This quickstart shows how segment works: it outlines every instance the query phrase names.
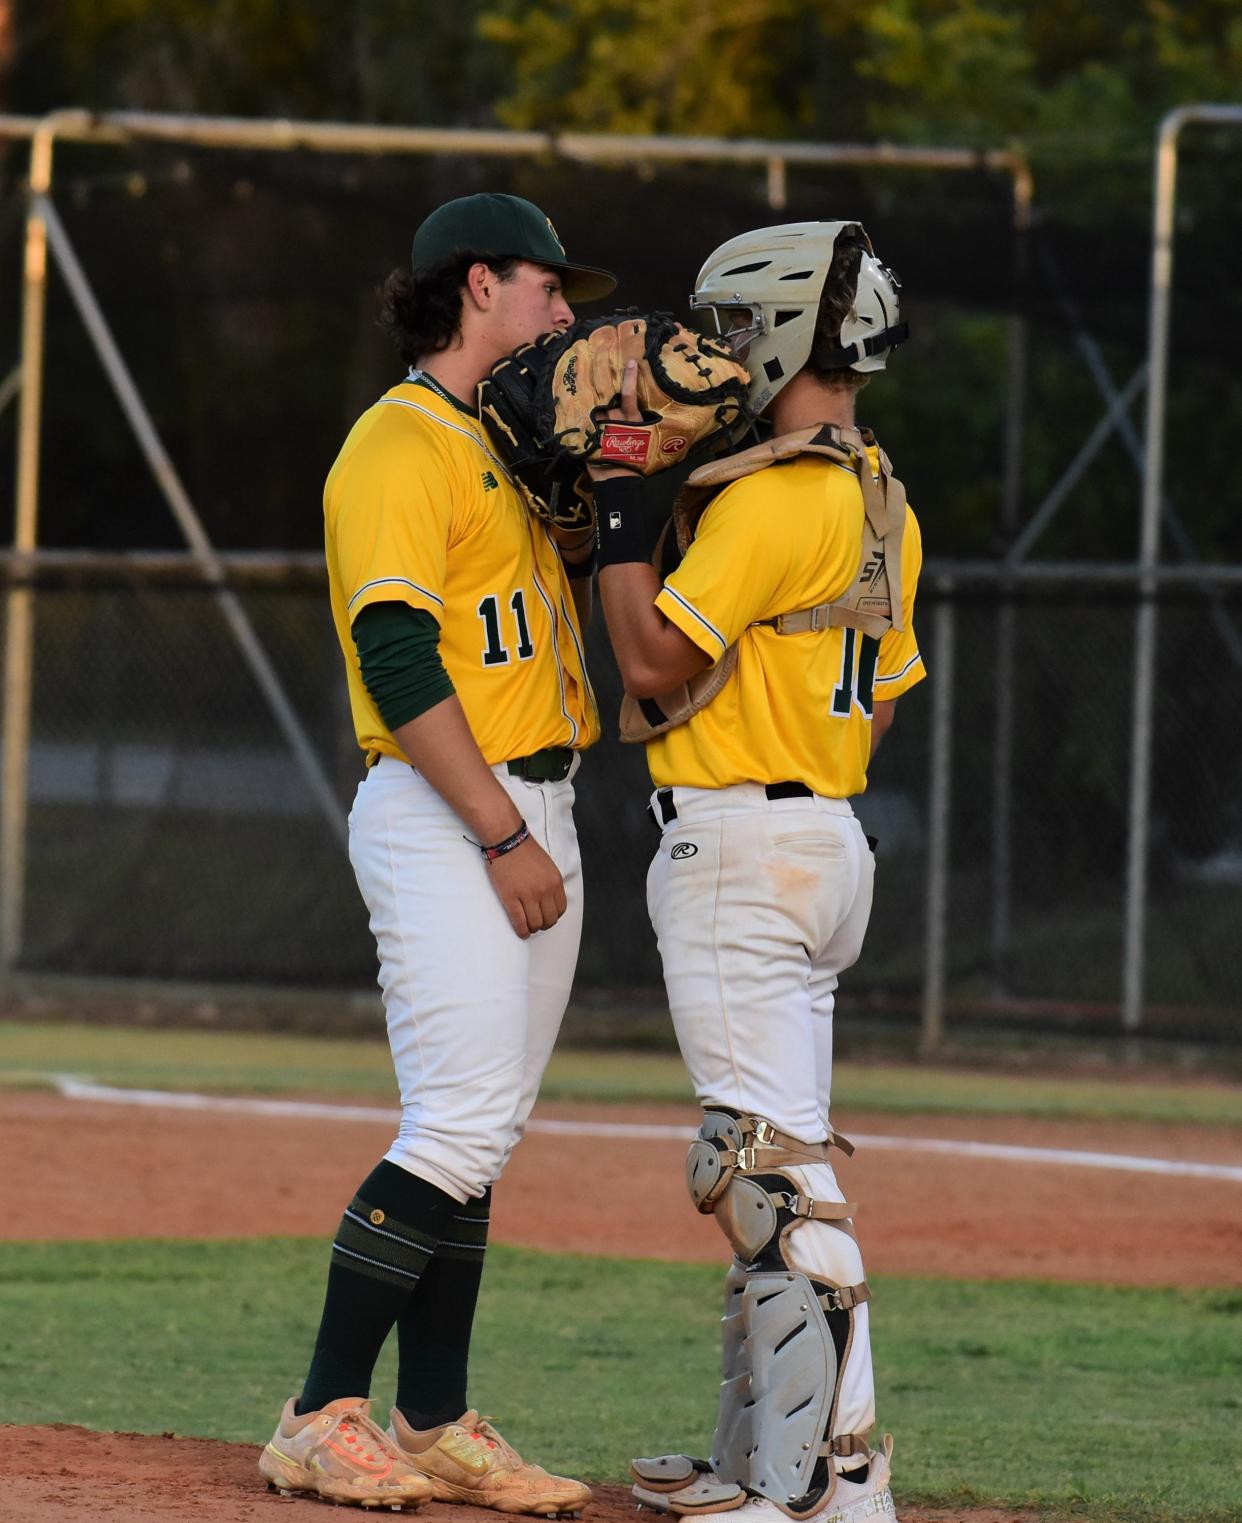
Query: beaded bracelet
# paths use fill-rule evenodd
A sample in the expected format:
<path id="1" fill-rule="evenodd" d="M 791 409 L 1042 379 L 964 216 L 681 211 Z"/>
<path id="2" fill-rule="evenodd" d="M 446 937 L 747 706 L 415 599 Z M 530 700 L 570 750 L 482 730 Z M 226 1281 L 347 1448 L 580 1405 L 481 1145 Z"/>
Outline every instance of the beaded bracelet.
<path id="1" fill-rule="evenodd" d="M 518 829 L 509 837 L 491 846 L 481 846 L 480 850 L 489 864 L 493 862 L 498 858 L 517 848 L 529 838 L 529 830 L 525 820 L 521 820 Z"/>

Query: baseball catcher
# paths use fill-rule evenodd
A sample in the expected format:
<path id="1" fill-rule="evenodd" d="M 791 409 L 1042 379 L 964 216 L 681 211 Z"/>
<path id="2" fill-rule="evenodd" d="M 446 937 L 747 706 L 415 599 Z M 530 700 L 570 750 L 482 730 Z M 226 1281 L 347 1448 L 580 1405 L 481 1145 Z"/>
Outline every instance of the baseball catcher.
<path id="1" fill-rule="evenodd" d="M 767 443 L 695 468 L 673 510 L 682 559 L 670 569 L 654 564 L 643 535 L 648 479 L 593 458 L 600 595 L 616 659 L 644 733 L 659 843 L 646 883 L 677 1038 L 704 1115 L 685 1165 L 692 1205 L 713 1217 L 733 1255 L 725 1286 L 719 1410 L 708 1458 L 672 1453 L 633 1461 L 634 1495 L 642 1505 L 708 1523 L 894 1523 L 890 1437 L 876 1440 L 869 1324 L 872 1299 L 849 1201 L 833 1163 L 853 1150 L 831 1124 L 832 1024 L 838 980 L 859 956 L 872 906 L 874 855 L 849 800 L 866 789 L 868 762 L 900 696 L 925 676 L 913 624 L 921 555 L 918 525 L 881 448 L 855 420 L 856 395 L 904 336 L 896 281 L 857 222 L 812 222 L 757 229 L 725 242 L 703 264 L 691 300 L 751 373 L 746 402 L 772 433 Z M 624 426 L 641 416 L 637 389 L 627 380 L 614 421 Z"/>
<path id="2" fill-rule="evenodd" d="M 588 462 L 595 461 L 645 476 L 716 455 L 736 442 L 752 424 L 746 398 L 750 377 L 724 341 L 694 333 L 663 312 L 646 316 L 633 311 L 586 319 L 545 335 L 501 360 L 479 386 L 479 412 L 494 446 L 505 461 L 532 513 L 564 532 L 585 528 L 593 522 Z M 639 418 L 620 421 L 610 417 L 632 363 Z"/>

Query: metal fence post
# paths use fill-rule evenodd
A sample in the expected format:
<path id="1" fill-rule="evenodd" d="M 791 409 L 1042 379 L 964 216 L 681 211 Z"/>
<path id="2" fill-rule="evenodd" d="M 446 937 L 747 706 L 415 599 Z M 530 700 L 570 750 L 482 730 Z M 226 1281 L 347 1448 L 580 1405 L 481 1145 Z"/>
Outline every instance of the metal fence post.
<path id="1" fill-rule="evenodd" d="M 1135 1032 L 1142 1023 L 1145 986 L 1145 950 L 1153 721 L 1157 642 L 1156 573 L 1159 567 L 1170 305 L 1171 301 L 1178 136 L 1187 121 L 1242 125 L 1242 105 L 1202 105 L 1181 107 L 1165 116 L 1158 129 L 1155 167 L 1148 356 L 1148 380 L 1140 540 L 1140 604 L 1136 618 L 1126 896 L 1122 1018 L 1125 1031 Z"/>
<path id="2" fill-rule="evenodd" d="M 1176 140 L 1181 121 L 1176 112 L 1162 122 L 1156 151 L 1152 267 L 1149 318 L 1149 363 L 1145 434 L 1145 461 L 1141 510 L 1139 557 L 1139 605 L 1136 613 L 1131 722 L 1131 744 L 1122 984 L 1122 1024 L 1125 1032 L 1135 1032 L 1142 1023 L 1145 971 L 1145 942 L 1152 730 L 1157 634 L 1156 581 L 1154 575 L 1159 559 L 1168 324 L 1173 244 L 1173 212 L 1176 172 Z"/>
<path id="3" fill-rule="evenodd" d="M 955 642 L 955 611 L 952 582 L 946 579 L 937 584 L 940 596 L 934 612 L 929 808 L 926 932 L 920 1051 L 924 1056 L 932 1053 L 941 1045 L 944 1035 L 944 997 L 949 889 L 952 742 Z"/>
<path id="4" fill-rule="evenodd" d="M 1005 992 L 1011 923 L 1013 755 L 1014 751 L 1014 665 L 1016 654 L 1016 610 L 1007 589 L 998 611 L 995 663 L 995 740 L 993 761 L 991 958 L 993 989 L 998 994 Z M 1029 176 L 1015 178 L 1013 280 L 1017 307 L 1009 322 L 1003 467 L 999 525 L 1003 542 L 1011 548 L 1017 535 L 1021 506 L 1027 354 L 1026 297 L 1032 188 Z"/>
<path id="5" fill-rule="evenodd" d="M 28 587 L 14 587 L 7 596 L 3 708 L 2 795 L 0 799 L 0 974 L 12 972 L 22 949 L 28 809 L 28 761 L 33 678 L 34 591 Z M 37 548 L 38 488 L 42 411 L 47 275 L 47 231 L 39 202 L 50 181 L 56 119 L 48 119 L 32 136 L 29 196 L 24 251 L 21 344 L 21 388 L 17 446 L 14 551 L 29 554 Z"/>
<path id="6" fill-rule="evenodd" d="M 1009 993 L 1012 922 L 1014 758 L 1015 754 L 1017 614 L 1012 586 L 1006 579 L 1001 586 L 1001 601 L 997 611 L 994 690 L 995 719 L 991 824 L 991 888 L 990 953 L 992 990 L 998 997 Z"/>

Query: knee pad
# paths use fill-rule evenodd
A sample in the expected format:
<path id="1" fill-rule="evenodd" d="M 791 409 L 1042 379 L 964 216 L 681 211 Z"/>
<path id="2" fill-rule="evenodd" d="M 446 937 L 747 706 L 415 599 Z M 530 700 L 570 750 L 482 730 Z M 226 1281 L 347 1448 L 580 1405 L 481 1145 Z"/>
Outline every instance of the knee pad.
<path id="1" fill-rule="evenodd" d="M 763 1118 L 708 1110 L 686 1157 L 687 1188 L 699 1212 L 713 1214 L 744 1265 L 773 1259 L 767 1267 L 786 1266 L 780 1240 L 801 1220 L 826 1221 L 838 1226 L 849 1221 L 855 1208 L 851 1203 L 815 1200 L 788 1171 L 827 1161 L 833 1146 L 851 1155 L 854 1147 L 836 1132 L 823 1142 L 807 1143 L 779 1131 Z"/>

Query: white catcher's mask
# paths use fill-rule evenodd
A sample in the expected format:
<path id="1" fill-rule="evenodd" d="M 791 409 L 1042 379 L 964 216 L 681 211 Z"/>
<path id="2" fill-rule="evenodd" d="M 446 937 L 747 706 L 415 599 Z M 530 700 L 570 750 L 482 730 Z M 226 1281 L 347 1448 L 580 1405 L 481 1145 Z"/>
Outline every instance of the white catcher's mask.
<path id="1" fill-rule="evenodd" d="M 754 230 L 727 241 L 707 257 L 689 301 L 692 309 L 711 313 L 717 334 L 726 337 L 752 374 L 749 403 L 758 414 L 811 357 L 819 303 L 839 235 L 855 234 L 864 245 L 853 306 L 844 321 L 837 347 L 816 353 L 817 362 L 826 367 L 868 372 L 884 369 L 889 351 L 907 337 L 908 325 L 899 321 L 898 278 L 874 257 L 869 238 L 860 223 L 839 221 L 794 223 Z"/>

